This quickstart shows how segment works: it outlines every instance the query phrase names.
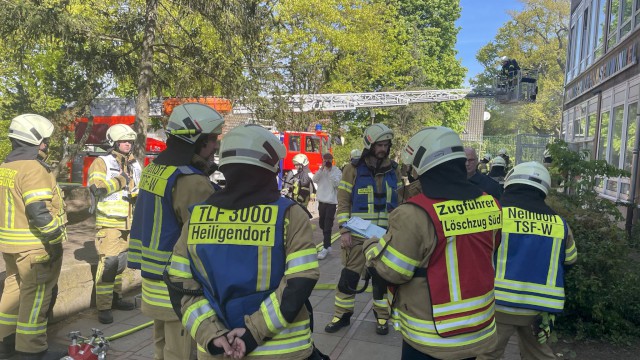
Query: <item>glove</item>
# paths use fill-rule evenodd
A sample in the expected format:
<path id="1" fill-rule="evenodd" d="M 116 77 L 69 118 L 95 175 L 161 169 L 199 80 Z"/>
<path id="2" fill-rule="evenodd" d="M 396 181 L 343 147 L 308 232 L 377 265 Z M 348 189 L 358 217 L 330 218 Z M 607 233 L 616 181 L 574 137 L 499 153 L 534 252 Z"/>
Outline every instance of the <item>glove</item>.
<path id="1" fill-rule="evenodd" d="M 542 312 L 536 319 L 532 326 L 533 335 L 536 336 L 539 343 L 542 344 L 546 343 L 550 337 L 555 324 L 555 314 L 551 314 L 547 312 Z"/>
<path id="2" fill-rule="evenodd" d="M 48 253 L 50 257 L 50 262 L 52 263 L 62 258 L 63 254 L 63 248 L 62 243 L 50 244 L 48 242 L 46 246 L 45 244 L 45 248 Z"/>

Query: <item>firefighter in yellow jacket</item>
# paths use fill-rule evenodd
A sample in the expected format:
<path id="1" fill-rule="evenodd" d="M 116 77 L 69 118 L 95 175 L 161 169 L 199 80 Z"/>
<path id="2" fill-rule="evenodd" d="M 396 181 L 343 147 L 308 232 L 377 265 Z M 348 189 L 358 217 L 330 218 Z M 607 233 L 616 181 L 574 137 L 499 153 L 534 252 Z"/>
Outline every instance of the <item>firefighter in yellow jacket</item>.
<path id="1" fill-rule="evenodd" d="M 308 359 L 313 350 L 309 315 L 305 305 L 319 277 L 319 270 L 308 214 L 298 203 L 280 195 L 276 177 L 281 159 L 285 156 L 286 150 L 275 135 L 258 125 L 245 125 L 234 128 L 222 138 L 220 153 L 220 168 L 227 180 L 225 188 L 192 208 L 190 220 L 185 224 L 171 259 L 169 289 L 171 300 L 186 330 L 197 342 L 199 349 L 198 358 L 233 356 L 237 358 L 245 355 L 259 359 Z"/>
<path id="2" fill-rule="evenodd" d="M 189 334 L 185 332 L 180 320 L 173 311 L 167 287 L 162 278 L 164 270 L 180 234 L 183 224 L 187 222 L 190 216 L 189 207 L 205 200 L 217 190 L 207 176 L 214 171 L 215 164 L 209 163 L 218 147 L 218 136 L 221 132 L 224 121 L 222 116 L 212 108 L 204 104 L 188 103 L 176 107 L 169 118 L 167 148 L 149 165 L 143 170 L 132 224 L 128 260 L 129 267 L 141 270 L 142 280 L 142 313 L 154 320 L 154 331 L 155 359 L 174 360 L 187 360 L 195 356 L 195 343 Z"/>
<path id="3" fill-rule="evenodd" d="M 8 359 L 17 351 L 23 359 L 58 359 L 64 355 L 48 350 L 47 337 L 47 313 L 53 306 L 52 293 L 57 284 L 62 262 L 62 242 L 66 240 L 66 215 L 61 192 L 53 175 L 44 160 L 47 155 L 49 143 L 54 127 L 50 121 L 40 115 L 24 114 L 13 119 L 9 127 L 9 137 L 13 148 L 0 167 L 0 247 L 6 267 L 6 277 L 0 304 L 0 359 Z"/>
<path id="4" fill-rule="evenodd" d="M 374 124 L 365 129 L 363 140 L 365 148 L 360 158 L 345 166 L 338 190 L 337 220 L 340 226 L 343 268 L 336 292 L 334 317 L 325 327 L 326 332 L 333 333 L 350 324 L 350 318 L 353 314 L 355 303 L 355 291 L 364 268 L 365 261 L 362 251 L 363 237 L 351 233 L 344 225 L 352 217 L 356 216 L 382 227 L 387 228 L 389 214 L 398 204 L 398 188 L 403 184 L 399 166 L 389 158 L 394 133 L 385 124 Z M 389 309 L 386 299 L 386 289 L 374 279 L 373 284 L 374 313 L 377 322 L 376 333 L 380 335 L 388 334 Z"/>
<path id="5" fill-rule="evenodd" d="M 394 327 L 403 335 L 402 360 L 439 359 L 471 359 L 493 347 L 496 342 L 496 326 L 494 314 L 493 254 L 500 244 L 501 211 L 496 199 L 484 193 L 466 179 L 466 157 L 462 143 L 456 133 L 445 127 L 429 127 L 420 131 L 411 138 L 402 153 L 403 163 L 411 164 L 418 174 L 422 192 L 398 207 L 390 215 L 388 232 L 381 239 L 373 238 L 366 240 L 363 247 L 368 269 L 373 278 L 379 278 L 393 285 L 392 313 Z"/>
<path id="6" fill-rule="evenodd" d="M 98 320 L 105 325 L 113 322 L 112 308 L 119 310 L 133 310 L 135 305 L 122 299 L 122 273 L 126 267 L 129 234 L 131 223 L 133 203 L 137 195 L 141 171 L 141 167 L 131 152 L 137 135 L 129 126 L 122 124 L 115 124 L 108 129 L 106 135 L 108 143 L 112 147 L 108 153 L 95 159 L 89 168 L 88 183 L 91 193 L 96 203 L 96 226 L 98 230 L 96 234 L 95 244 L 99 259 L 95 280 L 96 292 L 96 304 L 98 311 Z"/>
<path id="7" fill-rule="evenodd" d="M 526 162 L 515 166 L 507 175 L 505 182 L 505 191 L 501 199 L 504 223 L 502 234 L 502 244 L 495 259 L 496 277 L 495 281 L 498 342 L 496 349 L 477 357 L 483 360 L 501 359 L 510 337 L 517 332 L 520 352 L 523 359 L 551 360 L 557 358 L 547 343 L 556 314 L 562 312 L 565 300 L 564 277 L 566 269 L 577 261 L 577 251 L 572 233 L 566 221 L 559 216 L 544 202 L 550 188 L 551 178 L 546 168 L 538 162 Z"/>

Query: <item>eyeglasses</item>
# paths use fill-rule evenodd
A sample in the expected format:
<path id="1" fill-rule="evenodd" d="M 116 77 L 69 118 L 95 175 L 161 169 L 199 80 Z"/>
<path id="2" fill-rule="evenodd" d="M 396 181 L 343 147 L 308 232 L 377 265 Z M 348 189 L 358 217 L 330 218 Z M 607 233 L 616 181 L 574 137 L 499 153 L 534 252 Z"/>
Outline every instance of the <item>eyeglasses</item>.
<path id="1" fill-rule="evenodd" d="M 121 140 L 123 141 L 118 141 L 118 143 L 127 143 L 131 145 L 135 144 L 134 143 L 134 141 L 132 140 Z"/>

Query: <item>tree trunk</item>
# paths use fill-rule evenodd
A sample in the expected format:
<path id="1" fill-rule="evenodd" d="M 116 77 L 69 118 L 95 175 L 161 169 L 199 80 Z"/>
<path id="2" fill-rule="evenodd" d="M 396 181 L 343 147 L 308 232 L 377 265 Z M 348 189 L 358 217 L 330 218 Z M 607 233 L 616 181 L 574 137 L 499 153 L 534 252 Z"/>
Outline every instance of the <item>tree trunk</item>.
<path id="1" fill-rule="evenodd" d="M 136 101 L 136 120 L 134 124 L 134 131 L 138 134 L 135 149 L 135 155 L 140 164 L 144 164 L 144 160 L 146 144 L 147 126 L 149 122 L 150 94 L 154 76 L 153 71 L 153 57 L 156 27 L 158 12 L 158 4 L 159 0 L 146 0 L 145 26 L 141 52 L 140 68 L 138 82 L 138 93 Z"/>

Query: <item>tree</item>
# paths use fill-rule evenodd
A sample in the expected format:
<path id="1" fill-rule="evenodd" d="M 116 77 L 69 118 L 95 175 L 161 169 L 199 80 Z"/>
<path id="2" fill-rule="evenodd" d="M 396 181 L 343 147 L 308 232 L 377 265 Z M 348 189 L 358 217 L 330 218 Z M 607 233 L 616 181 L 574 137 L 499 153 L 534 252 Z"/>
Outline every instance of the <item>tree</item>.
<path id="1" fill-rule="evenodd" d="M 483 47 L 477 54 L 477 58 L 485 67 L 485 72 L 471 82 L 476 87 L 491 86 L 498 70 L 500 56 L 516 59 L 522 69 L 534 69 L 539 72 L 538 85 L 539 89 L 536 102 L 518 106 L 513 110 L 507 110 L 503 107 L 512 105 L 489 104 L 493 119 L 486 124 L 486 134 L 504 134 L 508 132 L 530 132 L 559 135 L 563 94 L 563 82 L 565 70 L 566 40 L 568 36 L 568 29 L 570 10 L 570 3 L 565 0 L 521 0 L 524 7 L 522 11 L 510 13 L 512 19 L 500 28 L 494 40 Z"/>

